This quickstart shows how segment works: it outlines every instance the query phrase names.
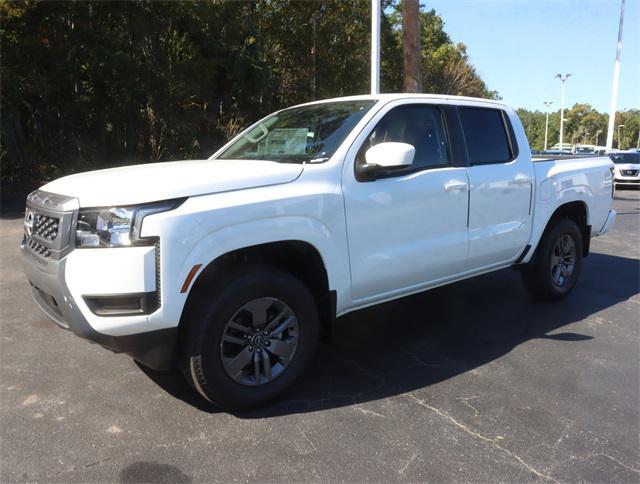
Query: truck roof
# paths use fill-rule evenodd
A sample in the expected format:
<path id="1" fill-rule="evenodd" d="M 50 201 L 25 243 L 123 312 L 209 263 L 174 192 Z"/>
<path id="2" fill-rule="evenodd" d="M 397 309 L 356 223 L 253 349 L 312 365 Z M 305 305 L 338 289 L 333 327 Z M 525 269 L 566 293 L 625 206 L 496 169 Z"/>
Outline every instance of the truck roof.
<path id="1" fill-rule="evenodd" d="M 373 100 L 387 102 L 400 99 L 422 99 L 470 101 L 496 106 L 502 106 L 507 107 L 508 105 L 500 101 L 482 98 L 459 96 L 443 94 L 438 94 L 400 93 L 384 93 L 386 94 L 366 95 L 358 95 L 332 98 L 314 101 L 300 104 L 299 106 L 306 105 L 329 102 L 342 101 Z"/>

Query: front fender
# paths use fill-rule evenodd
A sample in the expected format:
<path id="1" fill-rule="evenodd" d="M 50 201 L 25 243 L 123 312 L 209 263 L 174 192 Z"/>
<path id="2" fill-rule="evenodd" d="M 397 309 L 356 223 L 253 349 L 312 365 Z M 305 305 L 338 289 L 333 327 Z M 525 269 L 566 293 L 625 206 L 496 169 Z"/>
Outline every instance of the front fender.
<path id="1" fill-rule="evenodd" d="M 317 250 L 324 263 L 330 288 L 343 296 L 349 294 L 350 279 L 342 192 L 331 181 L 309 179 L 304 183 L 300 180 L 294 183 L 190 198 L 176 210 L 152 215 L 144 220 L 143 236 L 159 236 L 161 245 L 162 303 L 161 311 L 151 316 L 156 327 L 176 326 L 180 320 L 184 306 L 194 283 L 209 264 L 227 253 L 252 246 L 284 241 L 301 241 L 309 244 Z M 182 289 L 188 275 L 197 266 L 197 271 L 183 293 Z"/>
<path id="2" fill-rule="evenodd" d="M 209 234 L 196 245 L 186 258 L 181 271 L 181 276 L 178 280 L 186 278 L 194 265 L 201 264 L 198 275 L 211 263 L 223 255 L 236 250 L 269 243 L 285 241 L 296 241 L 305 242 L 313 246 L 319 253 L 325 266 L 329 280 L 329 288 L 334 289 L 340 285 L 340 281 L 348 280 L 349 275 L 344 242 L 341 237 L 337 237 L 333 231 L 319 220 L 314 218 L 301 216 L 283 216 L 258 220 L 227 226 Z"/>
<path id="3" fill-rule="evenodd" d="M 257 220 L 225 226 L 203 237 L 184 258 L 176 278 L 172 278 L 173 287 L 167 288 L 163 293 L 170 293 L 170 312 L 165 315 L 178 323 L 189 295 L 197 280 L 209 265 L 226 254 L 245 248 L 276 242 L 295 241 L 308 243 L 318 251 L 325 267 L 330 290 L 335 290 L 338 295 L 347 295 L 350 278 L 345 239 L 344 231 L 332 230 L 319 220 L 311 217 L 297 216 L 291 215 Z M 183 286 L 195 266 L 197 271 L 192 277 L 185 292 L 182 292 Z M 347 304 L 347 301 L 340 300 L 336 304 Z"/>

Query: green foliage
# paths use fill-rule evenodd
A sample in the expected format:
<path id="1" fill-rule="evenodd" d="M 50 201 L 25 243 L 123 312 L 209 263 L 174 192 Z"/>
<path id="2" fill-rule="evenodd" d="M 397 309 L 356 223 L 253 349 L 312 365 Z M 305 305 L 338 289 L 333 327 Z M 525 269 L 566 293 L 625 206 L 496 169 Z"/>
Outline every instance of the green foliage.
<path id="1" fill-rule="evenodd" d="M 602 146 L 606 145 L 606 140 L 608 125 L 608 114 L 598 112 L 588 104 L 577 103 L 569 109 L 565 109 L 565 127 L 563 135 L 563 143 L 586 144 Z M 617 112 L 616 117 L 613 148 L 627 149 L 636 147 L 640 125 L 640 110 L 634 109 Z M 527 134 L 531 148 L 540 150 L 544 149 L 545 118 L 546 114 L 540 111 L 529 111 L 525 109 L 518 109 L 517 111 Z M 548 149 L 559 142 L 560 111 L 549 112 L 548 141 Z M 624 125 L 620 130 L 621 140 L 618 140 L 618 134 L 617 127 L 620 123 Z"/>
<path id="2" fill-rule="evenodd" d="M 3 197 L 19 197 L 49 179 L 77 171 L 138 162 L 205 157 L 245 125 L 278 108 L 315 99 L 369 92 L 370 3 L 357 0 L 298 0 L 179 2 L 134 1 L 124 2 L 76 1 L 59 2 L 29 1 L 0 2 L 0 40 L 2 44 L 2 71 L 0 171 Z M 472 67 L 463 44 L 454 45 L 443 30 L 444 22 L 434 11 L 421 12 L 423 57 L 423 89 L 428 92 L 494 97 Z M 381 81 L 384 93 L 402 90 L 402 57 L 399 0 L 384 0 L 383 7 Z"/>
<path id="3" fill-rule="evenodd" d="M 618 125 L 625 125 L 620 130 L 620 138 L 618 146 L 622 149 L 638 148 L 640 144 L 640 109 L 633 109 L 629 110 L 623 111 L 617 113 L 615 122 L 616 132 L 614 138 L 617 142 Z"/>

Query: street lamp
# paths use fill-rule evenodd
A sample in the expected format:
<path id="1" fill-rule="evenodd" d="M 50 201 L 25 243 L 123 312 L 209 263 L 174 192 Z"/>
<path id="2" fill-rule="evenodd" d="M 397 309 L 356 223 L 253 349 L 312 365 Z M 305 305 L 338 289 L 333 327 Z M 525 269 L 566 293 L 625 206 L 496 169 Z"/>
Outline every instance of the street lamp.
<path id="1" fill-rule="evenodd" d="M 623 124 L 619 124 L 618 127 L 617 132 L 618 130 L 618 149 L 621 149 L 621 143 L 620 128 L 626 126 Z"/>
<path id="2" fill-rule="evenodd" d="M 571 75 L 571 72 L 566 74 L 556 74 L 555 77 L 561 80 L 561 108 L 560 131 L 560 151 L 563 147 L 564 111 L 565 89 L 565 83 Z"/>
<path id="3" fill-rule="evenodd" d="M 546 107 L 546 121 L 545 128 L 544 147 L 544 151 L 547 151 L 548 130 L 549 114 L 549 107 L 554 103 L 551 101 L 544 101 L 543 103 Z"/>
<path id="4" fill-rule="evenodd" d="M 596 134 L 595 135 L 595 145 L 598 146 L 599 146 L 599 136 L 602 132 L 602 130 L 597 130 Z"/>

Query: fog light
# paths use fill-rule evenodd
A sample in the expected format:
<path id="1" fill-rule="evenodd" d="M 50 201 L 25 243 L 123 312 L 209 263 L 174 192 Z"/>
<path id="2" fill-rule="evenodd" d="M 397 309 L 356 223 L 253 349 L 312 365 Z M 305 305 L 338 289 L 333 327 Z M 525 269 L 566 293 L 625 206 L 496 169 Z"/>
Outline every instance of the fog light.
<path id="1" fill-rule="evenodd" d="M 156 291 L 147 293 L 130 294 L 103 296 L 84 296 L 84 300 L 91 311 L 98 316 L 125 316 L 149 314 L 155 311 L 158 307 L 158 299 Z"/>

